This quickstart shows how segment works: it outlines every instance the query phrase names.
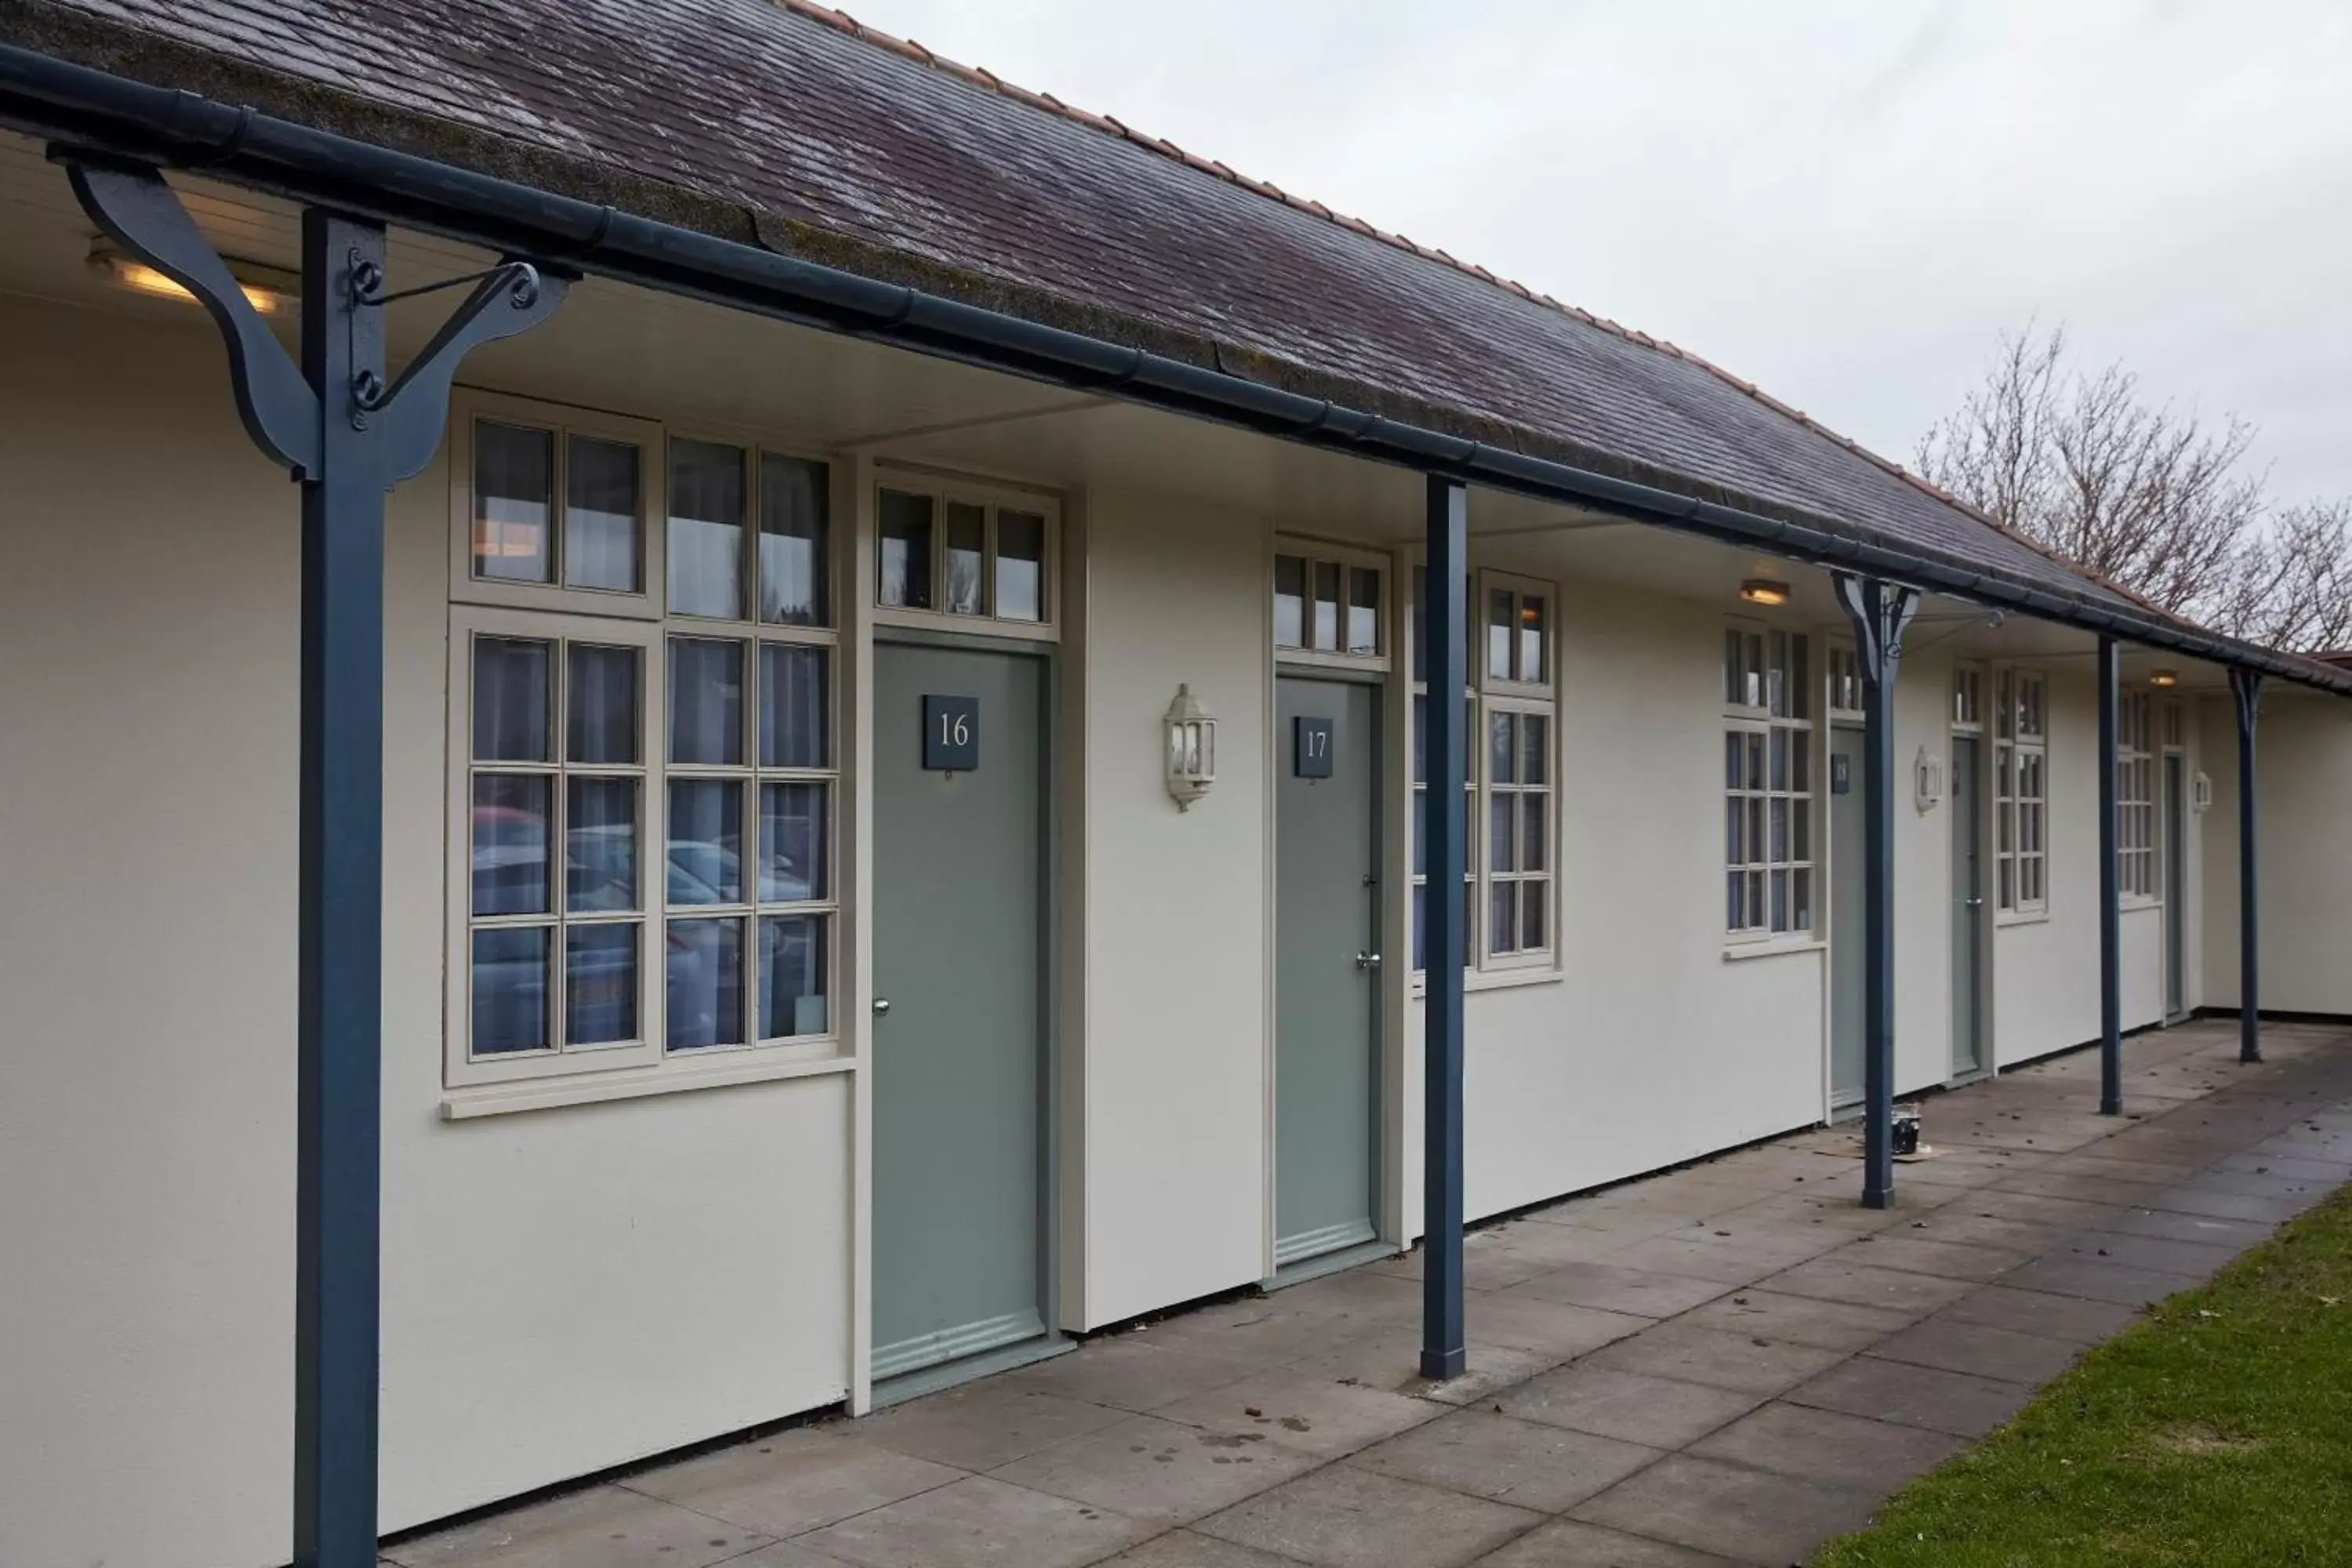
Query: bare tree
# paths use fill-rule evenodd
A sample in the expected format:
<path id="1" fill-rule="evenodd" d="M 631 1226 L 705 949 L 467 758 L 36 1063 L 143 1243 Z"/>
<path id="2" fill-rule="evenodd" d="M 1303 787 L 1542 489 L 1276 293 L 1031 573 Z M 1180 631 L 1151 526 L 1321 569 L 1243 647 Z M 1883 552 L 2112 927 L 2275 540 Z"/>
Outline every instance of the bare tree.
<path id="1" fill-rule="evenodd" d="M 2119 364 L 2084 371 L 2071 359 L 2063 327 L 2040 334 L 2031 327 L 2006 336 L 1983 384 L 1920 441 L 1916 460 L 1922 474 L 2020 534 L 2168 611 L 2273 645 L 2309 648 L 2339 645 L 2352 635 L 2352 506 L 2339 502 L 2270 513 L 2263 476 L 2246 470 L 2255 430 L 2233 416 L 2210 423 L 2195 412 L 2147 399 L 2136 376 Z"/>

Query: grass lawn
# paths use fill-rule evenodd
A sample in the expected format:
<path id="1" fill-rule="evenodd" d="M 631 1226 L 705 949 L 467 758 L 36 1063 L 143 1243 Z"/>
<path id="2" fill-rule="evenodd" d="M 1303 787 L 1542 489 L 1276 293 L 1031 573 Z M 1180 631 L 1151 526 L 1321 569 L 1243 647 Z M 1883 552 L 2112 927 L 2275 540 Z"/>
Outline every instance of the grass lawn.
<path id="1" fill-rule="evenodd" d="M 2087 1356 L 1995 1436 L 1890 1499 L 1874 1528 L 1825 1547 L 1814 1568 L 2020 1568 L 2352 1564 L 2352 1189 L 2346 1189 L 2237 1261 L 2208 1288 L 2178 1297 Z"/>

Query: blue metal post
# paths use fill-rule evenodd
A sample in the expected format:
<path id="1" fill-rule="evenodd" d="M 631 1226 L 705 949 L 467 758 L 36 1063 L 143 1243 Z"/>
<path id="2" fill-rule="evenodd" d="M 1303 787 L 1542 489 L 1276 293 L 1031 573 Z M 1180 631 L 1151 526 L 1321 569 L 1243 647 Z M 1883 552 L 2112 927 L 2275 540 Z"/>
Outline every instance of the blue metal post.
<path id="1" fill-rule="evenodd" d="M 298 1097 L 295 1562 L 301 1568 L 371 1568 L 376 1561 L 379 1311 L 383 507 L 388 480 L 354 389 L 363 373 L 383 376 L 383 310 L 361 302 L 354 274 L 383 264 L 382 227 L 312 208 L 303 217 L 303 371 L 321 409 L 318 467 L 302 483 Z"/>
<path id="2" fill-rule="evenodd" d="M 2102 637 L 2098 645 L 2099 848 L 2100 879 L 2101 1113 L 2121 1115 L 2122 1099 L 2118 837 L 2118 647 L 2114 638 Z"/>
<path id="3" fill-rule="evenodd" d="M 2263 678 L 2259 673 L 2233 667 L 2230 676 L 2237 720 L 2241 922 L 2241 1063 L 2252 1064 L 2263 1061 L 2259 1035 L 2259 961 L 2257 875 L 2257 793 L 2255 731 Z"/>
<path id="4" fill-rule="evenodd" d="M 1427 481 L 1423 638 L 1420 658 L 1428 692 L 1423 717 L 1426 754 L 1424 939 L 1424 1290 L 1421 1375 L 1436 1381 L 1460 1376 L 1466 1364 L 1462 1249 L 1464 1205 L 1464 981 L 1467 936 L 1463 889 L 1466 868 L 1465 801 L 1467 770 L 1465 637 L 1470 608 L 1466 593 L 1466 497 L 1463 485 L 1432 476 Z"/>
<path id="5" fill-rule="evenodd" d="M 1840 601 L 1853 626 L 1864 684 L 1865 725 L 1864 1011 L 1865 1077 L 1864 1180 L 1862 1202 L 1870 1208 L 1886 1208 L 1894 1203 L 1893 1151 L 1895 936 L 1893 874 L 1895 753 L 1895 691 L 1903 635 L 1916 607 L 1916 591 L 1875 580 L 1840 575 L 1834 581 Z"/>

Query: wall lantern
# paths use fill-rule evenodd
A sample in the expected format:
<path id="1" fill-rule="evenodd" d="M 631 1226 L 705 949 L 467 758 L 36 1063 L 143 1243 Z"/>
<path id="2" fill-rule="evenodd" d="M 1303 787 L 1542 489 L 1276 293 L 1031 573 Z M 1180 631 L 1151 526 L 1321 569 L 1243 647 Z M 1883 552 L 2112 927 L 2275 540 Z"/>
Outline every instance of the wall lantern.
<path id="1" fill-rule="evenodd" d="M 87 261 L 92 270 L 118 284 L 142 294 L 195 304 L 195 297 L 166 274 L 122 253 L 110 240 L 101 238 L 94 242 Z M 225 263 L 248 302 L 263 316 L 282 315 L 293 307 L 299 293 L 299 276 L 282 269 L 231 258 Z"/>
<path id="2" fill-rule="evenodd" d="M 2193 776 L 2191 786 L 2191 804 L 2194 810 L 2200 813 L 2209 810 L 2213 803 L 2213 782 L 2208 773 L 2200 769 Z"/>
<path id="3" fill-rule="evenodd" d="M 1923 746 L 1918 750 L 1915 762 L 1915 802 L 1916 810 L 1923 815 L 1933 809 L 1941 800 L 1943 794 L 1943 772 L 1940 761 Z"/>
<path id="4" fill-rule="evenodd" d="M 2148 678 L 2149 683 L 2153 688 L 2168 689 L 2176 686 L 2178 681 L 2177 672 L 2168 668 L 2152 670 Z"/>
<path id="5" fill-rule="evenodd" d="M 1192 803 L 1205 795 L 1215 782 L 1215 721 L 1191 693 L 1188 684 L 1181 684 L 1165 714 L 1166 789 L 1181 810 L 1187 810 Z"/>
<path id="6" fill-rule="evenodd" d="M 1785 582 L 1761 578 L 1745 580 L 1740 585 L 1739 594 L 1742 599 L 1751 603 L 1771 606 L 1785 605 L 1792 595 L 1790 586 Z"/>

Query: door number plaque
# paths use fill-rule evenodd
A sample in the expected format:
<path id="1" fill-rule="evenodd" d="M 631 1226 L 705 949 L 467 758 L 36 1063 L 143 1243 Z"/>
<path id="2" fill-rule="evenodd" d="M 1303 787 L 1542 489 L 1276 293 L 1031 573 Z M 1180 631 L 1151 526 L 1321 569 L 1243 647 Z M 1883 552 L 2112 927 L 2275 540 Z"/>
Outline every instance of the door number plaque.
<path id="1" fill-rule="evenodd" d="M 1332 751 L 1333 723 L 1329 718 L 1297 716 L 1294 718 L 1294 776 L 1310 779 L 1331 778 L 1334 772 Z"/>
<path id="2" fill-rule="evenodd" d="M 947 772 L 977 771 L 980 758 L 980 716 L 977 698 L 926 694 L 922 699 L 922 769 Z"/>

